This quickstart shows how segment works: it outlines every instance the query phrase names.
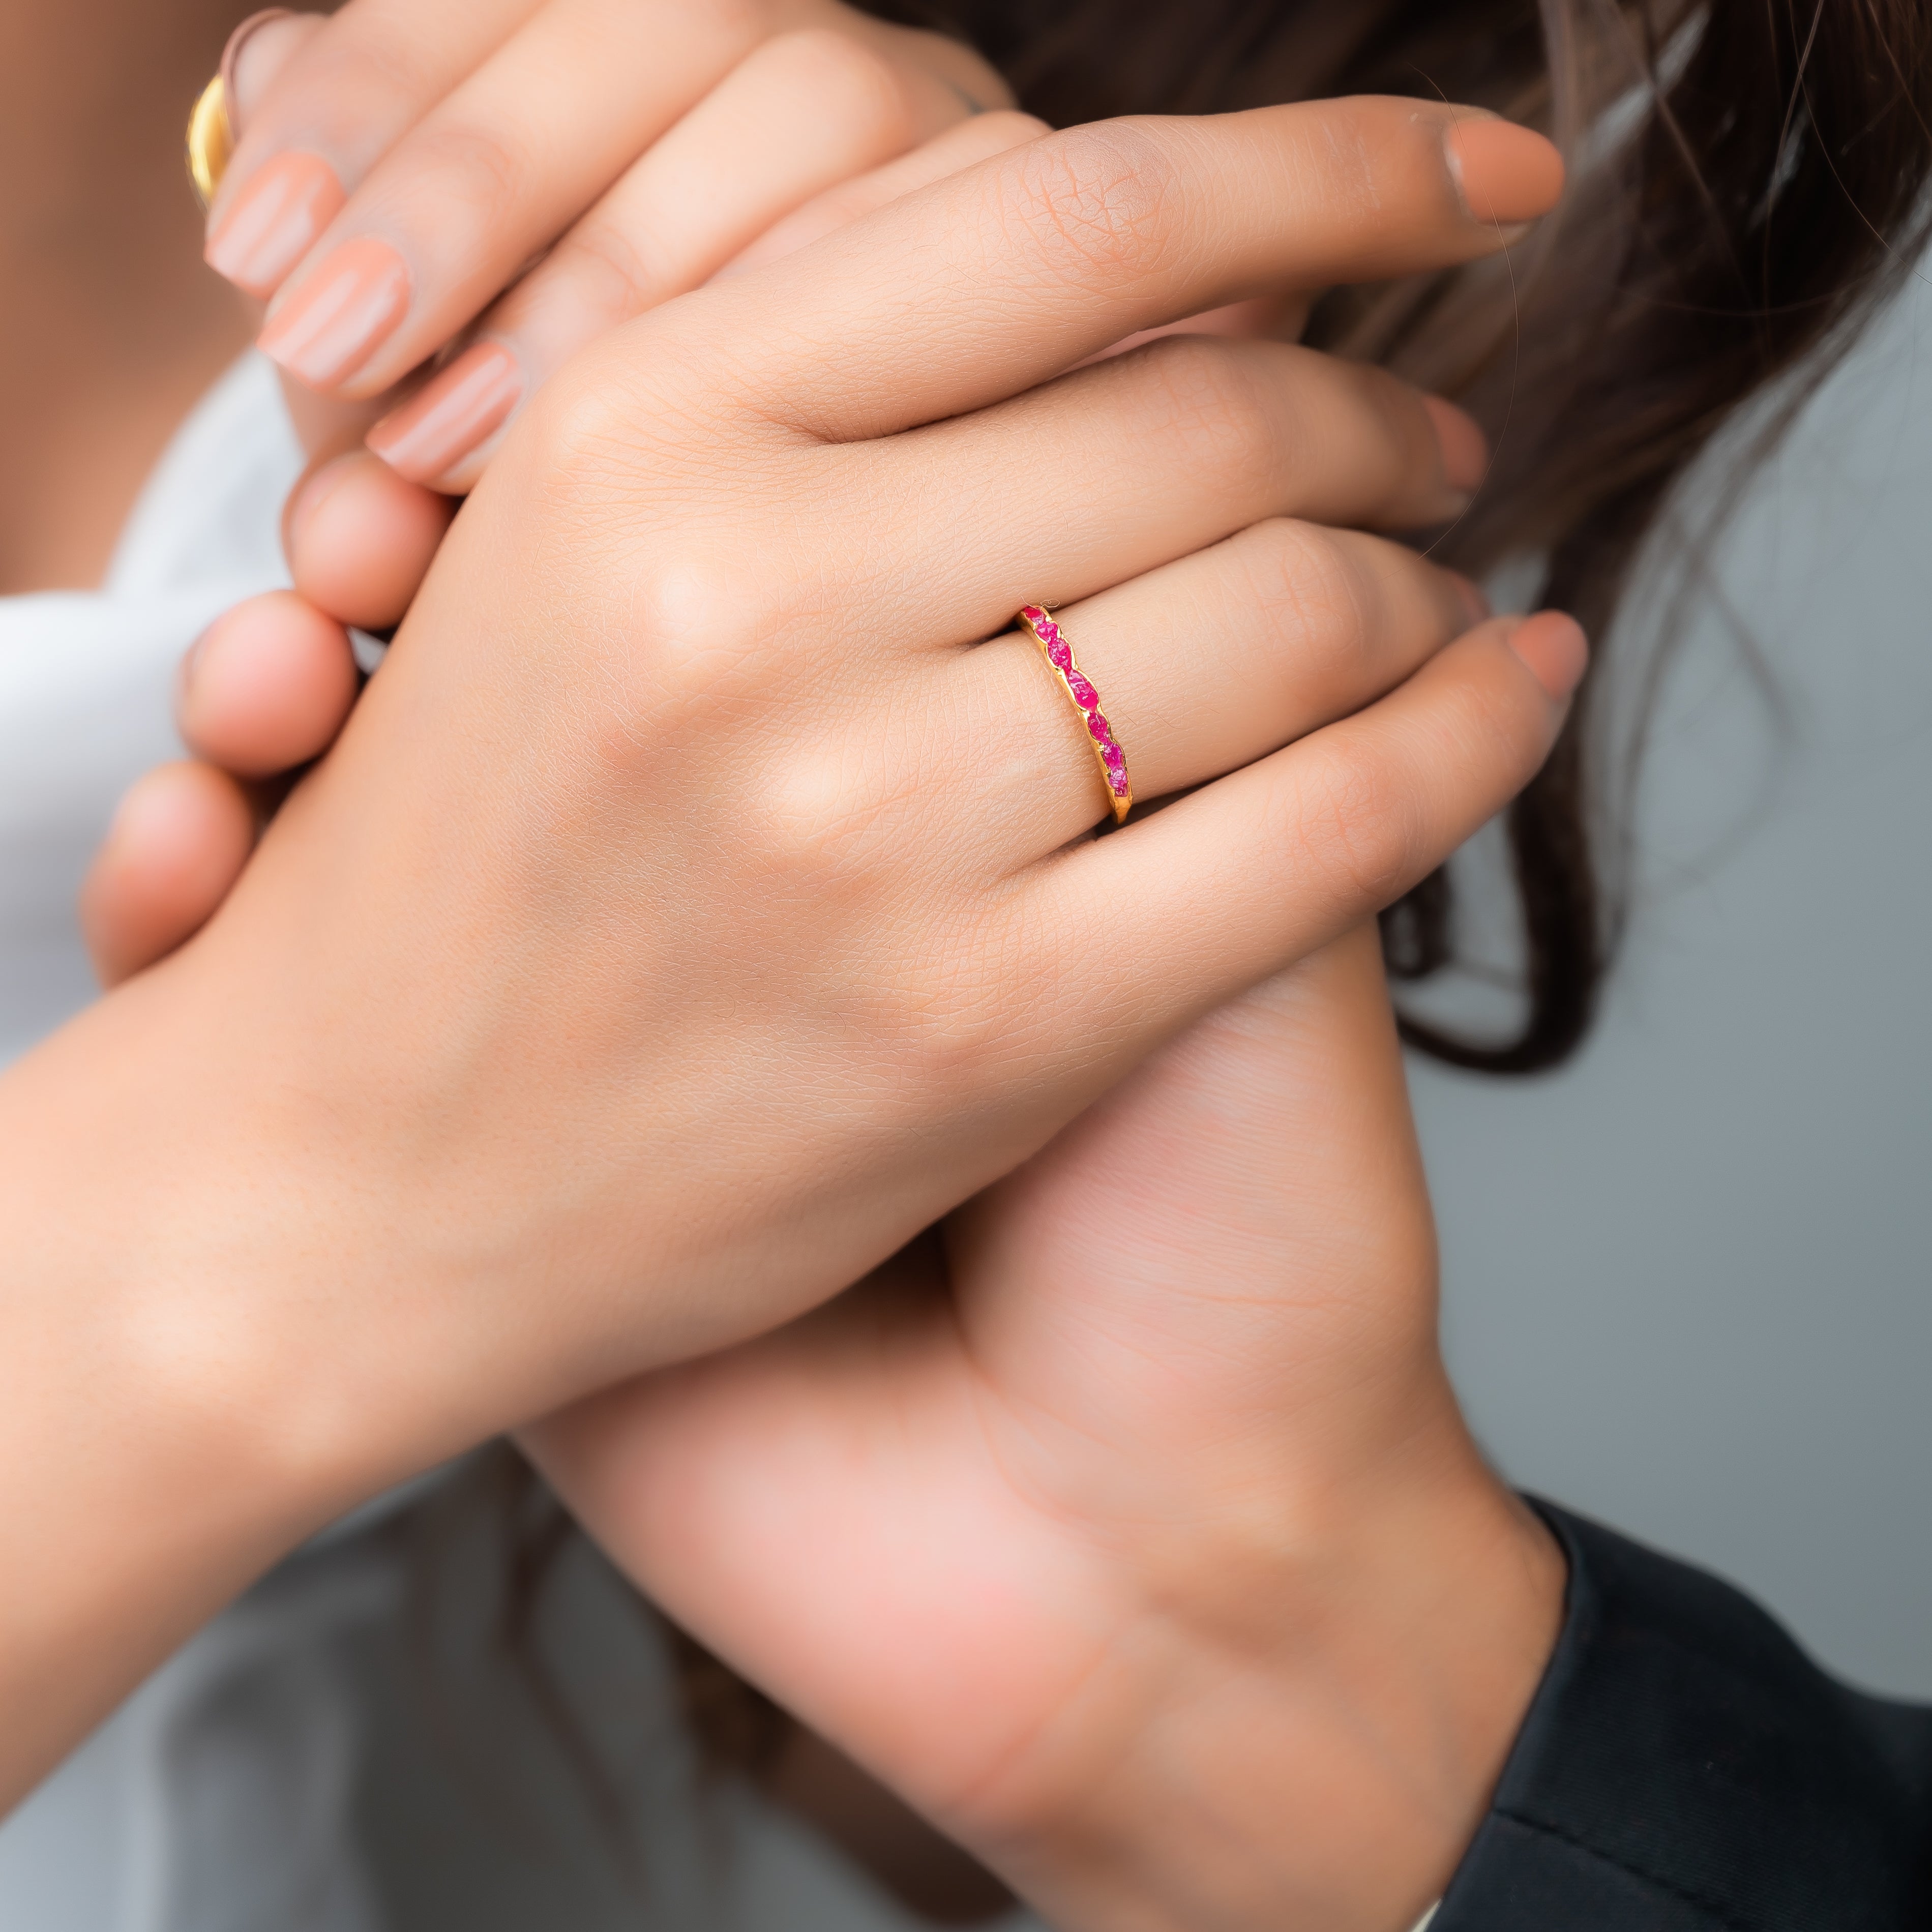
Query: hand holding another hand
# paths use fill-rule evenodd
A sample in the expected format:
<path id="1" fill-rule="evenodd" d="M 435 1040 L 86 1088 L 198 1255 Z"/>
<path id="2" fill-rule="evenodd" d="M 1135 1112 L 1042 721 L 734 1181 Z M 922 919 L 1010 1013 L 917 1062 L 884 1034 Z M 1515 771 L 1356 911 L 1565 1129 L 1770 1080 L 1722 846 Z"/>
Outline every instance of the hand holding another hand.
<path id="1" fill-rule="evenodd" d="M 622 1293 L 643 1252 L 664 1286 L 650 1354 L 714 1347 L 825 1294 L 1028 1151 L 1159 1038 L 1370 910 L 1500 802 L 1497 772 L 1466 764 L 1419 817 L 1361 792 L 1360 760 L 1390 754 L 1392 782 L 1413 782 L 1425 741 L 1411 714 L 1441 699 L 1516 747 L 1505 790 L 1540 757 L 1558 709 L 1496 629 L 1431 656 L 1467 620 L 1456 584 L 1397 546 L 1316 527 L 1358 521 L 1408 527 L 1454 511 L 1431 412 L 1391 380 L 1278 345 L 1176 340 L 1003 398 L 1142 323 L 1281 281 L 1320 282 L 1494 245 L 1457 202 L 1443 144 L 1449 117 L 1403 103 L 1360 103 L 1056 137 L 956 178 L 795 256 L 608 337 L 554 388 L 448 541 L 391 659 L 329 760 L 284 811 L 248 879 L 193 951 L 142 988 L 257 974 L 265 1007 L 300 1001 L 339 943 L 369 1001 L 352 1029 L 285 1027 L 274 1054 L 317 1052 L 339 1088 L 372 1053 L 384 1064 L 385 1235 L 400 1265 L 440 1138 L 406 1123 L 556 1114 L 560 1194 L 479 1168 L 465 1190 L 440 1166 L 422 1279 L 460 1261 L 466 1292 L 543 1253 L 599 1314 L 578 1340 L 603 1368 L 623 1365 Z M 1031 592 L 1066 611 L 1147 796 L 1233 774 L 1114 839 L 1078 843 L 1095 816 L 1094 775 L 1063 699 L 1028 647 L 987 638 Z M 1299 172 L 1339 152 L 1338 117 L 1353 154 L 1373 153 L 1383 219 L 1368 238 L 1331 210 L 1360 187 Z M 1286 608 L 1316 612 L 1331 655 L 1285 664 L 1273 628 Z M 1292 173 L 1301 214 L 1285 231 L 1254 187 L 1268 168 Z M 910 250 L 927 257 L 913 313 L 885 304 Z M 453 985 L 467 1007 L 458 1061 L 434 1047 Z M 428 1069 L 456 1088 L 388 1111 Z M 368 1174 L 359 1130 L 338 1150 L 350 1173 Z M 796 1286 L 771 1299 L 775 1241 Z"/>
<path id="2" fill-rule="evenodd" d="M 1495 244 L 1456 200 L 1439 116 L 1406 103 L 1358 103 L 1054 136 L 610 338 L 540 399 L 454 530 L 380 680 L 208 932 L 27 1063 L 16 1091 L 58 1096 L 79 1065 L 114 1068 L 101 1107 L 114 1213 L 79 1215 L 43 1266 L 50 1292 L 86 1282 L 92 1401 L 133 1388 L 183 1426 L 171 1451 L 203 1472 L 207 1524 L 242 1574 L 332 1506 L 466 1442 L 629 1374 L 750 1336 L 833 1292 L 1036 1147 L 1164 1037 L 1360 920 L 1486 818 L 1541 758 L 1581 658 L 1560 620 L 1463 628 L 1462 590 L 1406 550 L 1320 524 L 1426 521 L 1456 500 L 1430 410 L 1390 380 L 1276 345 L 1172 342 L 1028 389 L 1125 333 L 1264 288 L 1461 257 Z M 1148 796 L 1209 784 L 1156 817 L 1095 843 L 1098 790 L 1073 717 L 1029 646 L 989 634 L 1030 598 L 1059 602 Z M 43 1401 L 73 1398 L 66 1341 L 29 1376 Z M 1386 220 L 1370 238 L 1350 226 L 1364 167 Z M 223 1577 L 202 1574 L 171 1614 L 191 1616 Z M 179 1131 L 158 1154 L 148 1124 L 160 1108 Z"/>

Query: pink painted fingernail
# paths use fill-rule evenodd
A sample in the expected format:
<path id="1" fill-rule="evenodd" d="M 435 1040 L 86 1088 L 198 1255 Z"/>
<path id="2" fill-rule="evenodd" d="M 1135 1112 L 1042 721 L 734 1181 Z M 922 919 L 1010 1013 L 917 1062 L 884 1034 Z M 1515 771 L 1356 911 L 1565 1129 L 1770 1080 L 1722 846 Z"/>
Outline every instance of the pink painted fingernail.
<path id="1" fill-rule="evenodd" d="M 367 446 L 400 475 L 419 484 L 432 484 L 500 428 L 522 397 L 525 381 L 514 357 L 500 343 L 485 342 L 474 344 L 406 404 L 380 421 L 366 436 Z"/>
<path id="2" fill-rule="evenodd" d="M 1566 699 L 1580 682 L 1588 667 L 1589 652 L 1586 633 L 1574 618 L 1558 610 L 1543 610 L 1522 621 L 1510 634 L 1508 642 L 1554 700 Z"/>
<path id="3" fill-rule="evenodd" d="M 393 246 L 373 236 L 363 236 L 342 243 L 283 294 L 272 308 L 257 346 L 273 360 L 309 386 L 324 390 L 341 382 L 362 366 L 399 323 L 410 304 L 410 278 L 406 264 Z"/>
<path id="4" fill-rule="evenodd" d="M 292 151 L 274 158 L 254 175 L 222 217 L 205 246 L 205 259 L 221 276 L 263 299 L 270 296 L 342 207 L 346 197 L 332 169 L 317 155 Z"/>

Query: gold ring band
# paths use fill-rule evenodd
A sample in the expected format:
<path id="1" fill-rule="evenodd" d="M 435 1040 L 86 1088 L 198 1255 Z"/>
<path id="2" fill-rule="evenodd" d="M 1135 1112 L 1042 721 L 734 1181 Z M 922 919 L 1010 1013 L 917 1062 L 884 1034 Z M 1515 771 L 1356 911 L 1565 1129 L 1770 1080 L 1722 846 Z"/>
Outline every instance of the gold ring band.
<path id="1" fill-rule="evenodd" d="M 186 136 L 187 168 L 203 208 L 211 205 L 232 154 L 234 144 L 224 74 L 218 73 L 203 90 L 189 118 Z"/>
<path id="2" fill-rule="evenodd" d="M 1116 824 L 1124 820 L 1134 802 L 1125 756 L 1102 711 L 1098 692 L 1080 670 L 1072 649 L 1063 632 L 1043 607 L 1030 604 L 1019 612 L 1018 620 L 1033 640 L 1082 718 L 1090 748 L 1096 760 Z"/>

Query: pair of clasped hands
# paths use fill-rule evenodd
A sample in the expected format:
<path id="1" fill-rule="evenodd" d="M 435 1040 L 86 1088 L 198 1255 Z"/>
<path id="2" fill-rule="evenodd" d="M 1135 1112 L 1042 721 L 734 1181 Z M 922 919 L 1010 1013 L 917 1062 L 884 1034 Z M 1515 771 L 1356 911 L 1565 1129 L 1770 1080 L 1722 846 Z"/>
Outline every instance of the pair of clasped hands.
<path id="1" fill-rule="evenodd" d="M 814 0 L 352 0 L 339 14 L 256 25 L 231 63 L 242 139 L 211 215 L 209 260 L 256 296 L 320 454 L 286 518 L 295 586 L 220 620 L 184 667 L 179 712 L 196 754 L 132 793 L 89 880 L 86 916 L 111 994 L 22 1067 L 56 1106 L 84 1070 L 101 1121 L 95 1216 L 77 1216 L 51 1278 L 96 1283 L 75 1336 L 102 1413 L 123 1387 L 165 1409 L 156 1456 L 183 1500 L 166 1534 L 204 1560 L 150 1600 L 156 1654 L 277 1556 L 354 1500 L 510 1428 L 615 1559 L 674 1617 L 936 1820 L 1064 1928 L 1403 1928 L 1442 1888 L 1476 1826 L 1556 1632 L 1562 1559 L 1474 1450 L 1437 1353 L 1434 1246 L 1372 918 L 1503 805 L 1546 755 L 1585 659 L 1568 619 L 1489 619 L 1471 586 L 1388 536 L 1453 519 L 1484 470 L 1480 434 L 1448 404 L 1280 340 L 1322 287 L 1474 261 L 1554 202 L 1562 171 L 1541 139 L 1469 110 L 1372 98 L 1047 133 L 965 50 Z M 1112 834 L 1078 723 L 1011 614 L 1055 605 L 1155 810 Z M 344 626 L 386 628 L 408 616 L 360 696 Z M 314 760 L 255 845 L 260 785 Z"/>

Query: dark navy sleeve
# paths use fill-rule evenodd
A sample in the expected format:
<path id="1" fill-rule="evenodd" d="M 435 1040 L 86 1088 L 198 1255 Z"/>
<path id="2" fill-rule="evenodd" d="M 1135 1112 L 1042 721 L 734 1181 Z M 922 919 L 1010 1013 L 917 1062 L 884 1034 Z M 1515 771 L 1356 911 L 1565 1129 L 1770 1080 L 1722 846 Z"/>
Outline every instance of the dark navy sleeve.
<path id="1" fill-rule="evenodd" d="M 1766 1612 L 1729 1585 L 1549 1504 L 1535 1502 L 1568 1554 L 1570 1575 L 1564 1629 L 1498 1784 L 1492 1809 L 1445 1895 L 1430 1932 L 1925 1932 L 1932 1927 L 1932 1709 L 1862 1696 L 1825 1674 Z"/>

